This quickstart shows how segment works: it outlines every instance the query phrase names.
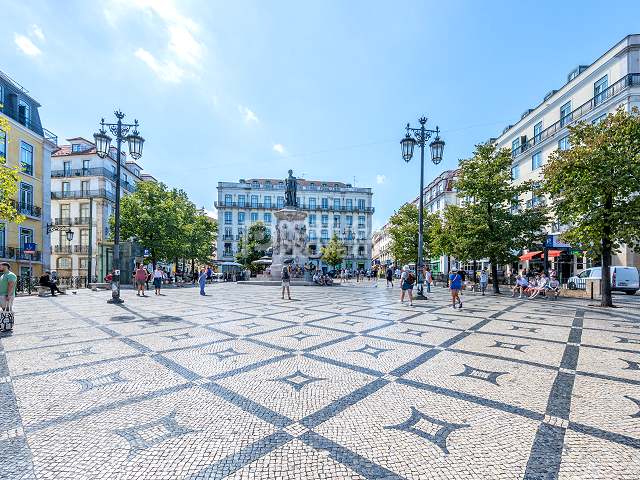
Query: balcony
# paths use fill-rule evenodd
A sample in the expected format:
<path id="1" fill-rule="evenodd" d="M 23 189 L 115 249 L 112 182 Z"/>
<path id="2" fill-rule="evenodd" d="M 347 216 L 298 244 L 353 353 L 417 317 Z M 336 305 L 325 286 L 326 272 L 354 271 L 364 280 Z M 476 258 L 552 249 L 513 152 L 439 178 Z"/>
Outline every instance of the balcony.
<path id="1" fill-rule="evenodd" d="M 74 253 L 83 254 L 87 254 L 89 249 L 88 246 L 89 245 L 74 245 L 73 248 Z"/>
<path id="2" fill-rule="evenodd" d="M 624 90 L 633 86 L 640 86 L 640 73 L 633 73 L 625 76 L 600 93 L 561 118 L 561 119 L 545 129 L 522 145 L 512 150 L 512 157 L 515 158 L 537 145 L 546 140 L 552 138 L 566 126 L 580 119 L 601 104 L 619 94 Z"/>
<path id="3" fill-rule="evenodd" d="M 85 190 L 63 191 L 51 191 L 51 198 L 55 200 L 74 199 L 103 198 L 104 198 L 110 201 L 115 202 L 115 193 L 108 191 L 105 189 L 98 189 L 94 190 Z"/>
<path id="4" fill-rule="evenodd" d="M 41 218 L 42 213 L 41 212 L 41 208 L 33 205 L 32 203 L 28 203 L 15 201 L 12 201 L 13 206 L 20 214 L 35 218 Z"/>
<path id="5" fill-rule="evenodd" d="M 94 168 L 68 169 L 62 169 L 52 170 L 51 175 L 52 178 L 62 178 L 85 177 L 97 176 L 106 178 L 114 182 L 116 181 L 117 177 L 112 171 L 102 167 L 96 167 Z M 126 182 L 121 178 L 121 188 L 132 193 L 136 190 L 136 184 L 134 183 Z"/>
<path id="6" fill-rule="evenodd" d="M 41 251 L 37 251 L 33 254 L 25 253 L 23 249 L 14 249 L 15 253 L 15 259 L 19 261 L 35 261 L 37 262 L 41 260 Z"/>
<path id="7" fill-rule="evenodd" d="M 223 241 L 233 241 L 234 239 L 234 235 L 223 235 L 222 238 Z"/>
<path id="8" fill-rule="evenodd" d="M 91 220 L 90 217 L 86 217 L 80 216 L 82 217 L 75 217 L 74 220 L 74 225 L 89 225 Z"/>
<path id="9" fill-rule="evenodd" d="M 65 217 L 61 217 L 59 218 L 55 218 L 54 220 L 54 224 L 57 225 L 70 226 L 71 224 L 71 218 Z"/>
<path id="10" fill-rule="evenodd" d="M 296 207 L 302 210 L 312 212 L 318 211 L 335 212 L 348 212 L 371 213 L 375 211 L 374 207 L 363 207 L 353 206 L 349 207 L 345 206 L 317 206 L 311 207 L 306 205 Z M 237 202 L 214 202 L 215 208 L 226 208 L 257 209 L 279 210 L 284 208 L 284 205 L 279 205 L 259 203 L 255 204 L 248 203 L 240 204 Z"/>
<path id="11" fill-rule="evenodd" d="M 70 245 L 55 245 L 53 248 L 53 252 L 57 254 L 71 254 L 72 252 L 72 246 Z"/>

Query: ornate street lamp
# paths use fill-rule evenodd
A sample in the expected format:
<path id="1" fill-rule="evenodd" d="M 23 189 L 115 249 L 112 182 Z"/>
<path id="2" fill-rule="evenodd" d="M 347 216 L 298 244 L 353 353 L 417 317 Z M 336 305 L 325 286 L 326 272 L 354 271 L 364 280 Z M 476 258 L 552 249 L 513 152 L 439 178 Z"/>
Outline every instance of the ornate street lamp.
<path id="1" fill-rule="evenodd" d="M 65 235 L 67 240 L 70 242 L 72 241 L 74 237 L 74 233 L 71 229 L 70 226 L 63 225 L 59 225 L 47 224 L 46 226 L 46 230 L 47 234 L 49 234 L 54 231 L 65 231 Z"/>
<path id="2" fill-rule="evenodd" d="M 426 128 L 427 118 L 422 116 L 419 120 L 421 128 L 412 128 L 407 124 L 405 137 L 400 141 L 403 159 L 408 163 L 412 159 L 414 148 L 417 143 L 420 147 L 421 153 L 421 167 L 420 180 L 419 203 L 419 224 L 418 247 L 418 257 L 416 265 L 416 277 L 418 280 L 418 298 L 424 298 L 423 289 L 422 266 L 423 268 L 423 199 L 424 195 L 423 191 L 424 187 L 424 152 L 427 142 L 434 133 L 436 138 L 429 145 L 431 152 L 432 162 L 436 165 L 442 161 L 445 142 L 439 138 L 439 128 L 432 130 Z"/>
<path id="3" fill-rule="evenodd" d="M 124 302 L 120 296 L 120 208 L 121 186 L 121 162 L 122 142 L 127 140 L 129 147 L 129 153 L 133 159 L 139 159 L 142 155 L 142 151 L 144 140 L 139 134 L 138 129 L 139 125 L 136 119 L 133 124 L 126 124 L 122 122 L 125 114 L 120 111 L 115 111 L 114 113 L 117 119 L 117 123 L 105 123 L 104 118 L 100 121 L 101 130 L 94 135 L 97 154 L 102 158 L 106 157 L 110 152 L 110 143 L 112 139 L 107 133 L 105 126 L 116 139 L 116 176 L 114 242 L 113 249 L 113 268 L 111 286 L 112 296 L 107 302 L 117 304 Z M 129 131 L 133 128 L 133 132 L 129 135 Z"/>

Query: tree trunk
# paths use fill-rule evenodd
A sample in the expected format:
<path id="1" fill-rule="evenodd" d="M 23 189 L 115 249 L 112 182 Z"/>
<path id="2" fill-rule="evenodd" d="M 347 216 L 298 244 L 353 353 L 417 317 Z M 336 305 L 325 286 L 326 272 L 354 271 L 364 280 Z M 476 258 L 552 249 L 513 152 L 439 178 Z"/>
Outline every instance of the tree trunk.
<path id="1" fill-rule="evenodd" d="M 491 257 L 490 256 L 491 268 L 492 281 L 493 287 L 493 291 L 496 295 L 501 293 L 499 287 L 498 275 L 497 262 L 495 258 Z"/>

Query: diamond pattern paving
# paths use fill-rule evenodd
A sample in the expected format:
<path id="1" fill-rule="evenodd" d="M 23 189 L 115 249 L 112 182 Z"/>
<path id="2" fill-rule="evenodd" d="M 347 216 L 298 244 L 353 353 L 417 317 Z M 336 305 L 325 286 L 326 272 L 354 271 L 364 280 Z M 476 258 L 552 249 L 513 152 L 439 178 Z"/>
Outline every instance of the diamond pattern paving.
<path id="1" fill-rule="evenodd" d="M 619 298 L 622 308 L 607 312 L 567 298 L 554 302 L 465 294 L 463 311 L 450 310 L 447 290 L 439 288 L 414 307 L 398 304 L 399 290 L 375 288 L 367 284 L 330 287 L 293 287 L 294 301 L 281 301 L 278 288 L 249 285 L 221 284 L 210 287 L 205 298 L 195 289 L 166 289 L 164 296 L 141 299 L 125 289 L 122 307 L 105 304 L 109 292 L 86 292 L 53 298 L 18 298 L 14 333 L 0 336 L 0 447 L 3 453 L 0 476 L 3 480 L 34 479 L 385 479 L 637 479 L 640 471 L 640 297 Z"/>

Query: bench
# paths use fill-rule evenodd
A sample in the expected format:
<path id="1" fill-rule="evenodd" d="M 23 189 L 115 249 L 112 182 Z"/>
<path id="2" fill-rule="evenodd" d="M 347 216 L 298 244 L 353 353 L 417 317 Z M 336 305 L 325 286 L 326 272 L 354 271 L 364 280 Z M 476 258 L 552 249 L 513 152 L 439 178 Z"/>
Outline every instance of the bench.
<path id="1" fill-rule="evenodd" d="M 39 286 L 36 286 L 38 295 L 40 297 L 44 297 L 51 293 L 50 287 L 37 285 Z M 67 287 L 58 285 L 58 289 L 59 289 L 61 294 L 66 294 Z"/>
<path id="2" fill-rule="evenodd" d="M 108 290 L 112 287 L 110 283 L 89 283 L 88 286 L 93 291 L 98 291 L 99 289 Z"/>

